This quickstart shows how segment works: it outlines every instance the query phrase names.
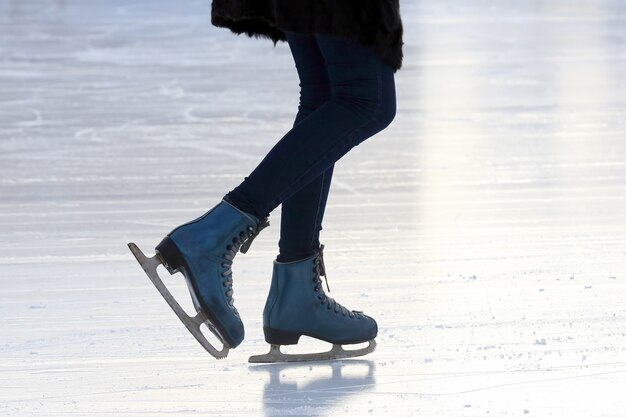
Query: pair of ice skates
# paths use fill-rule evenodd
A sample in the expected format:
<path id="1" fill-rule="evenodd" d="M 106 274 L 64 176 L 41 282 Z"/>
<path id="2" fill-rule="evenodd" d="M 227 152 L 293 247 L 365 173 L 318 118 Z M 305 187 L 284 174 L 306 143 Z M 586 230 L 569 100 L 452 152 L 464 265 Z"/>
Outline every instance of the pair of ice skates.
<path id="1" fill-rule="evenodd" d="M 237 347 L 244 339 L 244 327 L 233 301 L 232 261 L 238 252 L 246 253 L 253 239 L 270 223 L 267 218 L 260 220 L 242 211 L 223 200 L 204 215 L 171 231 L 156 248 L 156 255 L 148 259 L 133 242 L 128 245 L 147 275 L 182 322 L 204 348 L 217 359 L 225 358 L 231 348 Z M 375 321 L 361 312 L 348 310 L 324 293 L 320 276 L 326 276 L 323 260 L 323 244 L 317 253 L 303 260 L 284 263 L 274 261 L 271 286 L 263 314 L 265 341 L 271 345 L 269 354 L 250 356 L 249 362 L 260 363 L 339 359 L 360 356 L 372 352 L 376 345 L 377 326 Z M 164 285 L 155 269 L 162 263 L 171 275 L 180 271 L 184 275 L 197 315 L 193 317 L 188 316 Z M 297 344 L 303 334 L 333 344 L 333 348 L 327 352 L 306 354 L 286 354 L 281 352 L 280 346 Z M 223 345 L 221 349 L 215 348 L 203 335 L 199 327 L 204 323 Z M 367 347 L 355 350 L 344 350 L 342 345 L 363 343 L 370 342 Z"/>

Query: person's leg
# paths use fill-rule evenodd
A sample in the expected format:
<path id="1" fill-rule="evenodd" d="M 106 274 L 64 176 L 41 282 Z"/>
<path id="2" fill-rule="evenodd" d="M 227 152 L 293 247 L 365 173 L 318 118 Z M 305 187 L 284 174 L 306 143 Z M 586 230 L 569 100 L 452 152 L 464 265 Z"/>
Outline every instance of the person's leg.
<path id="1" fill-rule="evenodd" d="M 289 262 L 306 258 L 312 255 L 319 249 L 320 243 L 319 238 L 322 225 L 323 217 L 331 183 L 334 164 L 328 168 L 323 173 L 282 203 L 280 236 L 279 245 L 279 254 L 276 259 L 280 262 Z"/>
<path id="2" fill-rule="evenodd" d="M 331 89 L 331 100 L 324 103 L 285 134 L 249 176 L 237 187 L 224 197 L 243 211 L 259 217 L 266 217 L 277 206 L 318 177 L 352 148 L 387 127 L 395 117 L 396 101 L 393 69 L 383 61 L 373 50 L 358 43 L 338 38 L 315 34 L 327 67 Z"/>
<path id="3" fill-rule="evenodd" d="M 319 235 L 324 212 L 333 172 L 334 163 L 321 174 L 291 196 L 281 203 L 281 220 L 278 262 L 288 262 L 306 258 L 312 255 L 319 246 Z M 331 99 L 331 89 L 325 62 L 314 35 L 309 35 L 286 32 L 286 36 L 296 67 L 300 83 L 300 96 L 298 110 L 293 126 L 297 125 L 323 104 Z"/>
<path id="4" fill-rule="evenodd" d="M 246 209 L 264 213 L 282 202 L 284 207 L 290 199 L 309 188 L 320 193 L 316 196 L 312 194 L 301 201 L 301 209 L 307 212 L 317 203 L 316 221 L 321 219 L 330 183 L 330 175 L 326 181 L 325 174 L 333 164 L 353 147 L 386 127 L 395 116 L 395 91 L 392 68 L 383 63 L 373 51 L 363 46 L 332 37 L 315 35 L 326 66 L 331 87 L 331 98 L 301 120 L 282 138 L 250 176 L 231 193 Z M 368 348 L 346 351 L 337 346 L 327 353 L 291 356 L 292 360 L 313 359 L 331 359 L 364 355 L 374 350 L 378 327 L 374 319 L 360 312 L 349 310 L 324 293 L 320 276 L 326 275 L 323 259 L 323 245 L 319 245 L 311 256 L 285 262 L 278 259 L 273 264 L 272 282 L 263 313 L 263 327 L 266 342 L 272 345 L 269 354 L 251 357 L 250 362 L 267 362 L 290 359 L 280 353 L 279 345 L 297 344 L 301 336 L 305 335 L 337 345 L 369 342 Z M 291 221 L 283 220 L 296 225 L 298 213 L 294 208 Z M 311 226 L 310 216 L 307 223 L 301 230 Z M 298 242 L 298 236 L 290 236 L 291 241 Z M 284 231 L 294 230 L 296 226 L 290 226 Z M 308 72 L 303 62 L 303 71 Z"/>

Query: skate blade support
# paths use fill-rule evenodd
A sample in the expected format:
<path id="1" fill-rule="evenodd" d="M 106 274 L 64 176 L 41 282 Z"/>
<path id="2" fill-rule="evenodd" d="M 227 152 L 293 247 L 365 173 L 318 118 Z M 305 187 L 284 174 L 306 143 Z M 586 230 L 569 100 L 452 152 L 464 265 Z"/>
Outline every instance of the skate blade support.
<path id="1" fill-rule="evenodd" d="M 351 358 L 365 355 L 374 351 L 376 347 L 376 341 L 372 339 L 367 347 L 355 350 L 349 350 L 343 349 L 342 345 L 334 343 L 332 349 L 326 352 L 303 354 L 288 354 L 281 352 L 280 347 L 282 345 L 271 344 L 269 353 L 262 355 L 256 355 L 249 358 L 249 363 L 266 363 L 289 362 L 319 361 L 328 360 L 333 360 Z"/>
<path id="2" fill-rule="evenodd" d="M 162 296 L 178 317 L 189 331 L 209 354 L 218 359 L 222 359 L 228 356 L 229 348 L 224 342 L 213 325 L 202 310 L 198 311 L 196 316 L 190 317 L 181 307 L 163 283 L 158 274 L 156 268 L 163 263 L 157 255 L 150 258 L 146 257 L 136 244 L 130 242 L 128 246 L 146 274 Z M 206 338 L 202 333 L 200 327 L 203 323 L 206 324 L 210 331 L 222 342 L 223 346 L 221 350 L 216 349 Z"/>

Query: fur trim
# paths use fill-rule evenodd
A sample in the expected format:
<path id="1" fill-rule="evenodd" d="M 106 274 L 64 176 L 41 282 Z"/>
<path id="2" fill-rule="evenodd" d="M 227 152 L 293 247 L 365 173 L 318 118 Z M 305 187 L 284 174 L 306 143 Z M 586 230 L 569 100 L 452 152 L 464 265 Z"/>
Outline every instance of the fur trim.
<path id="1" fill-rule="evenodd" d="M 244 33 L 250 37 L 271 39 L 275 45 L 280 41 L 286 41 L 284 31 L 309 34 L 314 33 L 342 37 L 359 42 L 374 49 L 384 61 L 393 67 L 394 72 L 401 68 L 403 56 L 402 45 L 403 30 L 399 7 L 399 0 L 213 0 L 212 5 L 211 22 L 214 26 L 227 28 L 237 35 Z"/>

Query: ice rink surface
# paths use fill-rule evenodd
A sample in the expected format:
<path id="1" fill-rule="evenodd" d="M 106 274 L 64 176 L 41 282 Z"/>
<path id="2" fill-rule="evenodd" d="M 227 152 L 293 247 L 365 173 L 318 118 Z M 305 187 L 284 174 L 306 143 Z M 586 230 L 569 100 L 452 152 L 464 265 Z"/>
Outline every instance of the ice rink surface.
<path id="1" fill-rule="evenodd" d="M 210 25 L 210 1 L 122 0 L 1 0 L 0 5 L 0 414 L 4 417 L 49 416 L 415 416 L 462 417 L 511 416 L 626 417 L 626 19 L 626 2 L 620 0 L 438 1 L 407 0 L 401 3 L 405 31 L 404 66 L 396 75 L 399 111 L 391 127 L 355 148 L 337 164 L 322 233 L 331 298 L 376 317 L 380 328 L 377 351 L 359 360 L 299 365 L 252 366 L 246 362 L 249 355 L 266 352 L 261 317 L 277 247 L 281 210 L 272 212 L 271 224 L 235 262 L 235 302 L 245 322 L 247 339 L 223 361 L 213 360 L 191 337 L 150 283 L 125 245 L 133 240 L 148 253 L 173 226 L 201 215 L 244 178 L 292 124 L 298 101 L 298 79 L 287 44 L 235 35 Z M 176 275 L 165 282 L 190 306 L 183 279 Z M 310 351 L 326 346 L 308 341 L 295 350 Z"/>

